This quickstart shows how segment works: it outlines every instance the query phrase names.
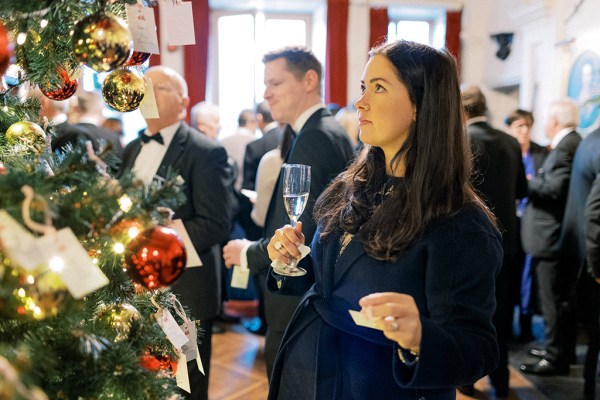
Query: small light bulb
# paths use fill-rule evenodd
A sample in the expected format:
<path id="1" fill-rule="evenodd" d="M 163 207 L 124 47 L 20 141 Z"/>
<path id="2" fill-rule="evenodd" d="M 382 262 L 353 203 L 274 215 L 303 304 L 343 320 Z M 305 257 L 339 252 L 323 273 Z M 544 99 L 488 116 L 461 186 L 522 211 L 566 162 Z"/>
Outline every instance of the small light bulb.
<path id="1" fill-rule="evenodd" d="M 127 212 L 132 208 L 133 204 L 132 200 L 126 195 L 124 195 L 120 197 L 118 201 L 120 209 L 124 212 Z"/>
<path id="2" fill-rule="evenodd" d="M 17 36 L 17 44 L 19 45 L 23 45 L 25 42 L 27 37 L 27 33 L 23 32 L 20 32 Z"/>
<path id="3" fill-rule="evenodd" d="M 41 28 L 45 28 L 48 24 L 48 20 L 44 19 L 43 18 L 40 22 L 40 24 Z"/>
<path id="4" fill-rule="evenodd" d="M 64 261 L 61 257 L 55 256 L 50 260 L 49 265 L 51 270 L 55 272 L 59 272 L 63 270 L 64 268 Z"/>
<path id="5" fill-rule="evenodd" d="M 31 275 L 30 274 L 27 278 L 27 282 L 30 284 L 34 284 L 35 282 L 35 278 Z"/>
<path id="6" fill-rule="evenodd" d="M 128 231 L 128 236 L 133 239 L 134 238 L 139 234 L 139 229 L 136 227 L 130 227 Z"/>
<path id="7" fill-rule="evenodd" d="M 114 249 L 115 253 L 120 254 L 124 252 L 125 248 L 123 244 L 121 243 L 117 243 L 113 246 L 113 251 Z"/>
<path id="8" fill-rule="evenodd" d="M 24 297 L 26 296 L 26 292 L 25 292 L 24 288 L 19 288 L 17 292 L 18 296 L 20 297 Z"/>

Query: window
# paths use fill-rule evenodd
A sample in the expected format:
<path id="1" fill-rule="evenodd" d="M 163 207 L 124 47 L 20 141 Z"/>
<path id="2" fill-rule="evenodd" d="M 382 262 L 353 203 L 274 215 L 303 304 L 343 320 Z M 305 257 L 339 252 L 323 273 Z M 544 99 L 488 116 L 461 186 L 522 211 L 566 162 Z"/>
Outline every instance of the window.
<path id="1" fill-rule="evenodd" d="M 310 45 L 311 17 L 306 14 L 279 14 L 256 11 L 234 13 L 216 12 L 216 48 L 212 50 L 210 59 L 218 61 L 209 66 L 210 71 L 208 100 L 219 104 L 222 124 L 221 136 L 225 136 L 236 129 L 238 115 L 242 109 L 251 108 L 263 100 L 264 86 L 263 80 L 264 66 L 261 60 L 265 52 L 288 45 Z"/>
<path id="2" fill-rule="evenodd" d="M 445 10 L 441 8 L 429 7 L 416 7 L 390 6 L 388 10 L 390 21 L 388 28 L 388 42 L 403 39 L 426 44 L 438 48 L 444 47 L 445 43 L 445 33 L 446 29 Z"/>

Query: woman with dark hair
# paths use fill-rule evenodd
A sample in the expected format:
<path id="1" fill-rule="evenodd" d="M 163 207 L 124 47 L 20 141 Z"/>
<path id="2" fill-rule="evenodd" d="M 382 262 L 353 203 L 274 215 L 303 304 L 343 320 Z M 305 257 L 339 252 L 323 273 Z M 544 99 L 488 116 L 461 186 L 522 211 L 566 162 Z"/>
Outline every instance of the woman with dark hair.
<path id="1" fill-rule="evenodd" d="M 455 62 L 450 53 L 412 42 L 400 41 L 372 49 L 361 83 L 362 96 L 356 101 L 364 150 L 348 169 L 337 177 L 318 199 L 314 211 L 319 226 L 312 243 L 312 269 L 303 277 L 280 276 L 271 270 L 267 283 L 269 289 L 286 295 L 306 292 L 286 331 L 271 378 L 269 399 L 455 399 L 457 385 L 474 382 L 495 368 L 498 358 L 495 333 L 491 320 L 494 309 L 494 280 L 502 261 L 500 238 L 491 214 L 474 192 L 470 182 L 470 153 L 461 116 L 461 102 Z M 299 222 L 295 228 L 288 226 L 277 230 L 268 247 L 270 259 L 282 262 L 301 256 L 297 246 L 305 242 Z M 349 309 L 361 312 L 351 316 Z"/>

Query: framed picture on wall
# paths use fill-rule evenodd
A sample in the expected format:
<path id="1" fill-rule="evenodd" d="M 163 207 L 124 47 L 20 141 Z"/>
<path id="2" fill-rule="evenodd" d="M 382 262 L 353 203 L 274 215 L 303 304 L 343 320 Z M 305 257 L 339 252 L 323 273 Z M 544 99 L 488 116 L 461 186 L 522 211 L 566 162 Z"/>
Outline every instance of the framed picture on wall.
<path id="1" fill-rule="evenodd" d="M 574 99 L 578 102 L 580 109 L 580 121 L 579 130 L 581 134 L 586 135 L 600 126 L 600 57 L 597 53 L 588 50 L 579 55 L 572 66 L 569 77 L 568 88 L 568 96 Z"/>

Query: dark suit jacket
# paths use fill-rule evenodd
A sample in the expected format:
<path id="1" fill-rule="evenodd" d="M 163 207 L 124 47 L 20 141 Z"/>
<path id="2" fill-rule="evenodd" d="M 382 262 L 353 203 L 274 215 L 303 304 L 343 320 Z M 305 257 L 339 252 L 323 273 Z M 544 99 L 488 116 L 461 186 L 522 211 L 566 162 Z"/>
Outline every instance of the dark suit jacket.
<path id="1" fill-rule="evenodd" d="M 483 198 L 498 220 L 503 238 L 503 247 L 505 256 L 512 257 L 518 247 L 518 238 L 516 212 L 516 200 L 523 198 L 527 195 L 527 182 L 523 165 L 520 146 L 515 138 L 499 130 L 492 128 L 487 122 L 476 122 L 467 127 L 474 158 L 474 168 L 473 183 L 477 191 Z"/>
<path id="2" fill-rule="evenodd" d="M 111 151 L 121 159 L 123 152 L 123 148 L 118 135 L 106 129 L 90 123 L 77 123 L 76 127 L 83 130 L 91 139 L 95 151 L 97 151 L 104 146 L 111 145 Z"/>
<path id="3" fill-rule="evenodd" d="M 530 144 L 530 153 L 533 159 L 533 163 L 536 174 L 541 167 L 545 159 L 549 153 L 548 147 L 540 145 L 532 141 Z"/>
<path id="4" fill-rule="evenodd" d="M 571 262 L 570 266 L 579 271 L 585 264 L 587 258 L 587 266 L 591 275 L 600 278 L 600 128 L 592 133 L 582 141 L 577 150 L 574 157 L 562 231 L 563 248 L 563 256 Z"/>
<path id="5" fill-rule="evenodd" d="M 227 154 L 223 147 L 182 122 L 167 150 L 157 174 L 164 177 L 168 167 L 172 167 L 185 181 L 183 188 L 187 201 L 175 212 L 174 219 L 181 218 L 194 246 L 202 261 L 203 266 L 186 269 L 183 274 L 172 286 L 173 292 L 178 295 L 183 305 L 189 307 L 192 318 L 201 320 L 213 318 L 221 311 L 221 250 L 219 244 L 228 239 L 231 227 L 232 213 L 235 209 L 235 202 L 232 190 L 232 177 L 227 162 Z M 121 171 L 128 171 L 133 168 L 135 160 L 141 149 L 141 139 L 137 138 L 126 146 Z"/>
<path id="6" fill-rule="evenodd" d="M 330 182 L 334 178 L 345 169 L 353 155 L 351 144 L 344 129 L 335 119 L 328 110 L 324 108 L 317 111 L 308 119 L 295 139 L 284 162 L 292 164 L 303 164 L 311 166 L 311 181 L 309 199 L 300 220 L 303 225 L 303 232 L 307 240 L 311 240 L 316 230 L 316 225 L 312 216 L 312 212 L 316 199 Z M 248 263 L 252 273 L 266 272 L 270 265 L 270 261 L 266 247 L 275 230 L 290 223 L 283 201 L 281 179 L 278 179 L 270 203 L 266 219 L 263 239 L 250 246 L 247 252 Z M 300 298 L 275 294 L 265 293 L 265 299 L 266 318 L 269 328 L 278 331 L 284 330 Z M 307 258 L 303 262 L 310 262 Z"/>
<path id="7" fill-rule="evenodd" d="M 76 125 L 71 124 L 67 122 L 63 122 L 52 126 L 51 128 L 54 135 L 51 141 L 51 145 L 52 151 L 64 151 L 69 144 L 71 147 L 84 146 L 87 140 L 93 141 L 92 137 L 88 134 L 86 130 L 80 128 Z"/>
<path id="8" fill-rule="evenodd" d="M 524 214 L 522 218 L 521 235 L 524 250 L 533 257 L 542 258 L 554 258 L 560 256 L 560 234 L 569 184 L 573 159 L 576 150 L 582 138 L 573 130 L 563 138 L 557 146 L 549 153 L 536 177 L 529 181 L 529 200 Z"/>
<path id="9" fill-rule="evenodd" d="M 276 148 L 280 144 L 283 130 L 280 126 L 267 131 L 261 138 L 251 142 L 246 146 L 244 159 L 242 188 L 251 190 L 255 190 L 255 183 L 258 166 L 262 157 L 269 151 Z"/>
<path id="10" fill-rule="evenodd" d="M 494 309 L 494 281 L 503 261 L 499 235 L 482 211 L 469 207 L 456 214 L 432 223 L 415 243 L 394 262 L 377 260 L 367 255 L 358 233 L 340 256 L 340 234 L 331 236 L 324 244 L 315 235 L 310 256 L 313 260 L 316 282 L 304 296 L 287 329 L 272 373 L 269 398 L 360 399 L 418 399 L 439 400 L 454 399 L 456 385 L 473 382 L 490 372 L 497 365 L 498 353 L 495 332 L 491 320 Z M 398 345 L 385 337 L 381 331 L 355 325 L 347 310 L 360 310 L 359 298 L 375 292 L 399 292 L 413 296 L 421 315 L 422 335 L 419 360 L 415 369 L 401 363 L 397 354 Z M 296 280 L 310 281 L 308 273 L 305 277 L 284 278 L 280 291 L 287 294 L 299 294 L 291 283 Z M 290 372 L 297 375 L 298 392 L 291 396 L 282 377 Z M 267 283 L 269 290 L 277 290 L 281 277 L 271 272 Z"/>

